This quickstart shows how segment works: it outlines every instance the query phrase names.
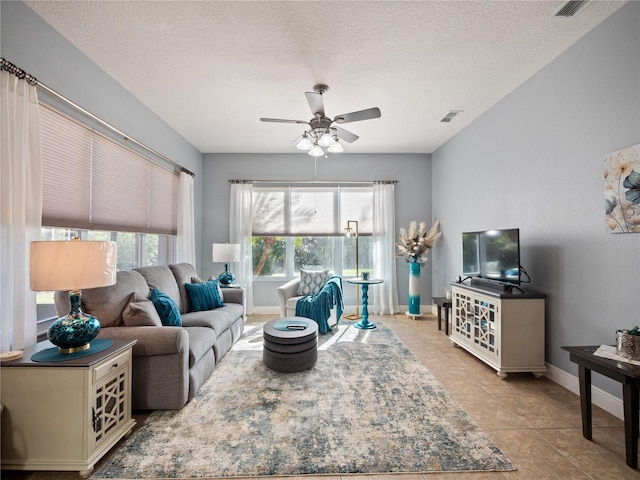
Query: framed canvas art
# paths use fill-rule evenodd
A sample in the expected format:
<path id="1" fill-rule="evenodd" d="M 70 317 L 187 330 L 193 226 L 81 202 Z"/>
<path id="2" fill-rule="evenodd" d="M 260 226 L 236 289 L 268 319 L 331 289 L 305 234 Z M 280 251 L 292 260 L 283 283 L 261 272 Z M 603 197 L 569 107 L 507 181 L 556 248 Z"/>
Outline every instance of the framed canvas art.
<path id="1" fill-rule="evenodd" d="M 608 154 L 604 158 L 605 219 L 607 230 L 613 233 L 640 233 L 640 143 Z"/>

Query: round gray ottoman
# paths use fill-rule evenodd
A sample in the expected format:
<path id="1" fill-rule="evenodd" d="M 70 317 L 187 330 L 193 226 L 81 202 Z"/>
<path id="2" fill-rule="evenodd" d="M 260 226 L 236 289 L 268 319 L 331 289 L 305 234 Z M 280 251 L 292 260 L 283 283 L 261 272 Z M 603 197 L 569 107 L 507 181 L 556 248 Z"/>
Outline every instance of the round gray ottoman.
<path id="1" fill-rule="evenodd" d="M 285 373 L 298 372 L 312 367 L 317 362 L 317 348 L 318 324 L 312 320 L 301 317 L 287 317 L 269 321 L 263 328 L 263 362 L 268 368 Z"/>

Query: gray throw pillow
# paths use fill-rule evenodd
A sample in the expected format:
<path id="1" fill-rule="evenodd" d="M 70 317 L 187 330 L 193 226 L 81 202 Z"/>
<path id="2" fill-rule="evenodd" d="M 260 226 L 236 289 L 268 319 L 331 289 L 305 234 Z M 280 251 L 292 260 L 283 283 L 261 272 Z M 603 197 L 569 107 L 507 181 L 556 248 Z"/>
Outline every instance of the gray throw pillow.
<path id="1" fill-rule="evenodd" d="M 131 296 L 130 300 L 123 313 L 123 318 L 125 325 L 129 327 L 136 326 L 162 326 L 161 320 L 153 303 L 149 300 L 134 293 Z"/>

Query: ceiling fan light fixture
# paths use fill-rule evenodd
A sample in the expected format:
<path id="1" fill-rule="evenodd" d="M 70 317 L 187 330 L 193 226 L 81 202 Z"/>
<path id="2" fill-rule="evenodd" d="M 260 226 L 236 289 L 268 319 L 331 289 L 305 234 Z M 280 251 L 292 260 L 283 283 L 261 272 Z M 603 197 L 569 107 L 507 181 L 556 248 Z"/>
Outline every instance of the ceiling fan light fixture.
<path id="1" fill-rule="evenodd" d="M 316 157 L 324 155 L 324 151 L 316 142 L 308 152 L 308 155 Z"/>
<path id="2" fill-rule="evenodd" d="M 312 149 L 313 145 L 307 134 L 305 133 L 297 144 L 296 147 L 297 149 L 305 151 L 308 151 Z"/>
<path id="3" fill-rule="evenodd" d="M 327 151 L 331 153 L 340 153 L 344 152 L 344 149 L 340 143 L 335 139 L 333 144 L 328 147 Z"/>
<path id="4" fill-rule="evenodd" d="M 328 159 L 328 153 L 340 153 L 345 151 L 340 142 L 341 140 L 350 144 L 357 140 L 358 136 L 334 124 L 357 122 L 381 117 L 380 109 L 375 107 L 343 114 L 336 116 L 332 119 L 325 114 L 323 95 L 329 88 L 326 84 L 318 84 L 314 86 L 313 92 L 304 92 L 313 116 L 309 121 L 260 117 L 261 122 L 301 124 L 307 126 L 299 140 L 294 140 L 291 144 L 296 143 L 296 148 L 303 151 L 316 158 L 323 156 Z"/>
<path id="5" fill-rule="evenodd" d="M 333 144 L 334 142 L 333 138 L 331 136 L 328 132 L 325 132 L 320 138 L 318 142 L 319 146 L 327 147 Z"/>

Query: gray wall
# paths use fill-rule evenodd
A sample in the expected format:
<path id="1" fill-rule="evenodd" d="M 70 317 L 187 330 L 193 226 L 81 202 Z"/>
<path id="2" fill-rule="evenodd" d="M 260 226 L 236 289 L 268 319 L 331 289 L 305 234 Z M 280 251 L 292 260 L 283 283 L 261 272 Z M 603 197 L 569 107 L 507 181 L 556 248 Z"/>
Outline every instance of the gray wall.
<path id="1" fill-rule="evenodd" d="M 0 7 L 1 34 L 0 43 L 1 56 L 36 77 L 46 85 L 122 131 L 133 138 L 195 173 L 196 237 L 196 249 L 200 251 L 202 204 L 202 154 L 89 59 L 52 28 L 22 2 L 2 1 Z M 39 88 L 38 94 L 41 98 L 65 110 L 69 110 L 64 103 L 57 102 Z"/>
<path id="2" fill-rule="evenodd" d="M 204 205 L 202 241 L 203 275 L 218 274 L 222 271 L 221 265 L 214 265 L 211 261 L 211 243 L 228 242 L 230 179 L 306 181 L 314 180 L 314 159 L 303 153 L 285 154 L 205 154 L 203 170 L 204 184 L 203 199 Z M 430 156 L 426 154 L 382 154 L 362 155 L 343 153 L 331 155 L 327 159 L 319 158 L 317 162 L 317 175 L 315 179 L 325 181 L 398 180 L 396 187 L 396 230 L 407 226 L 411 220 L 430 222 L 431 202 L 431 173 Z M 255 306 L 278 306 L 275 289 L 284 282 L 263 281 L 254 285 Z M 406 305 L 408 301 L 408 266 L 402 259 L 397 259 L 397 269 L 399 304 Z M 431 303 L 431 274 L 430 264 L 423 271 L 421 278 L 421 301 L 423 305 Z M 345 288 L 345 303 L 351 305 L 355 303 L 353 289 Z"/>
<path id="3" fill-rule="evenodd" d="M 442 219 L 443 243 L 435 250 L 434 287 L 437 291 L 461 273 L 461 232 L 494 228 L 520 227 L 521 263 L 532 278 L 530 288 L 547 294 L 546 339 L 546 361 L 573 374 L 578 371 L 559 346 L 612 344 L 617 328 L 629 328 L 639 323 L 637 298 L 640 285 L 640 234 L 611 234 L 606 231 L 604 217 L 603 160 L 608 153 L 640 142 L 640 4 L 631 1 L 432 155 L 433 217 Z M 620 386 L 597 375 L 593 383 L 620 397 Z"/>

